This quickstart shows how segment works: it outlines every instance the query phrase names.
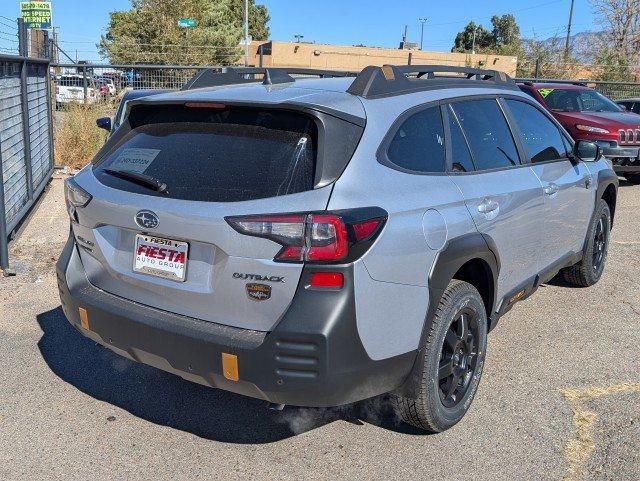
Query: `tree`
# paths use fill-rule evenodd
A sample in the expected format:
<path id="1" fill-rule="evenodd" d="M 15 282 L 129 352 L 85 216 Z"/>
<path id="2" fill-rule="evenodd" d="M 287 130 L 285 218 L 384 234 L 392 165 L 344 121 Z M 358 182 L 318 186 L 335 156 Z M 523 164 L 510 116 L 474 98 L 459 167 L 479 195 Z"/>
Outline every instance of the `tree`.
<path id="1" fill-rule="evenodd" d="M 595 9 L 596 20 L 601 26 L 604 32 L 599 43 L 595 63 L 599 78 L 610 80 L 627 80 L 635 78 L 632 66 L 637 66 L 640 59 L 640 0 L 589 0 Z"/>
<path id="2" fill-rule="evenodd" d="M 493 27 L 492 32 L 492 41 L 494 46 L 498 48 L 509 45 L 520 44 L 520 29 L 515 20 L 515 17 L 511 14 L 507 14 L 500 16 L 492 16 L 491 21 Z"/>
<path id="3" fill-rule="evenodd" d="M 515 17 L 511 14 L 499 16 L 492 16 L 491 21 L 493 27 L 492 32 L 492 53 L 503 55 L 510 55 L 518 57 L 522 57 L 524 53 L 520 36 L 520 29 L 515 20 Z"/>
<path id="4" fill-rule="evenodd" d="M 564 51 L 564 39 L 556 35 L 543 41 L 532 39 L 522 41 L 522 54 L 519 58 L 517 73 L 519 77 L 531 78 L 537 75 L 540 78 L 572 78 L 579 77 L 583 69 L 576 59 L 570 56 L 565 58 Z"/>
<path id="5" fill-rule="evenodd" d="M 469 52 L 473 50 L 473 35 L 475 29 L 475 50 L 482 50 L 492 46 L 493 42 L 492 35 L 489 31 L 480 25 L 475 24 L 473 21 L 468 23 L 464 30 L 460 32 L 456 35 L 452 52 Z"/>
<path id="6" fill-rule="evenodd" d="M 640 53 L 640 0 L 589 0 L 594 8 L 596 16 L 596 20 L 603 28 L 606 33 L 606 40 L 612 50 L 630 59 L 637 60 Z"/>
<path id="7" fill-rule="evenodd" d="M 243 36 L 243 0 L 132 0 L 132 8 L 127 11 L 119 11 L 111 12 L 106 34 L 102 36 L 98 47 L 101 55 L 113 63 L 129 63 L 215 65 L 235 63 L 240 57 L 241 51 L 239 43 Z M 269 35 L 268 23 L 269 17 L 266 7 L 255 5 L 254 0 L 249 0 L 249 34 L 255 40 L 266 40 Z M 176 22 L 182 18 L 194 19 L 196 24 L 194 28 L 180 28 Z"/>
<path id="8" fill-rule="evenodd" d="M 630 65 L 628 57 L 611 48 L 602 47 L 595 56 L 594 65 L 594 72 L 597 80 L 607 81 L 632 82 L 635 80 L 635 76 Z"/>
<path id="9" fill-rule="evenodd" d="M 490 31 L 480 25 L 470 22 L 463 31 L 459 32 L 456 36 L 452 52 L 469 52 L 474 49 L 473 42 L 473 33 L 476 32 L 475 45 L 476 52 L 503 55 L 508 55 L 521 56 L 522 50 L 520 36 L 520 29 L 515 20 L 514 16 L 510 14 L 499 16 L 494 16 L 491 18 L 492 30 Z"/>

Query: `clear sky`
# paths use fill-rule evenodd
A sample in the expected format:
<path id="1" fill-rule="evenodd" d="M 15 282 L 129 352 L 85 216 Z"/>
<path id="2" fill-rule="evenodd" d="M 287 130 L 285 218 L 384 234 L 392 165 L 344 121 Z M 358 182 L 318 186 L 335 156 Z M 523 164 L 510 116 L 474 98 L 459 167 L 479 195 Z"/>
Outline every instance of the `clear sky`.
<path id="1" fill-rule="evenodd" d="M 562 36 L 565 32 L 571 0 L 461 0 L 436 2 L 413 0 L 402 1 L 372 0 L 256 0 L 258 4 L 267 4 L 271 18 L 270 27 L 273 40 L 293 41 L 295 34 L 303 34 L 305 41 L 351 45 L 356 44 L 396 48 L 401 38 L 405 23 L 409 28 L 409 40 L 418 42 L 420 37 L 419 17 L 426 17 L 424 50 L 450 51 L 456 33 L 472 20 L 488 27 L 490 17 L 495 14 L 513 13 L 521 29 L 522 36 L 543 39 L 557 34 Z M 76 49 L 80 58 L 88 60 L 98 60 L 95 44 L 108 24 L 108 11 L 129 9 L 130 0 L 53 0 L 53 24 L 59 28 L 61 45 L 74 57 Z M 12 23 L 7 19 L 15 19 L 19 13 L 19 0 L 0 0 L 0 49 L 14 46 L 10 41 L 13 37 Z M 572 33 L 597 29 L 589 0 L 575 0 Z"/>

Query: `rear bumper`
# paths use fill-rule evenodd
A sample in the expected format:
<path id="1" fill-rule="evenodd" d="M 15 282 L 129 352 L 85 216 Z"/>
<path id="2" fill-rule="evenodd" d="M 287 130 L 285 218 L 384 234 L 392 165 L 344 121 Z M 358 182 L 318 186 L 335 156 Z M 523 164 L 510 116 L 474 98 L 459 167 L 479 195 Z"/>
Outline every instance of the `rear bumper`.
<path id="1" fill-rule="evenodd" d="M 276 403 L 292 405 L 321 407 L 342 405 L 391 391 L 401 386 L 411 370 L 416 356 L 416 351 L 376 362 L 368 357 L 360 341 L 356 327 L 352 269 L 342 268 L 345 278 L 345 288 L 339 291 L 310 291 L 304 288 L 306 268 L 292 304 L 274 330 L 269 333 L 236 328 L 173 314 L 129 301 L 102 291 L 88 282 L 74 242 L 71 236 L 57 264 L 58 281 L 63 310 L 68 320 L 81 334 L 126 357 L 171 372 L 191 381 Z M 237 355 L 238 381 L 230 379 L 223 374 L 222 353 Z M 88 329 L 82 328 L 79 307 L 87 311 Z"/>

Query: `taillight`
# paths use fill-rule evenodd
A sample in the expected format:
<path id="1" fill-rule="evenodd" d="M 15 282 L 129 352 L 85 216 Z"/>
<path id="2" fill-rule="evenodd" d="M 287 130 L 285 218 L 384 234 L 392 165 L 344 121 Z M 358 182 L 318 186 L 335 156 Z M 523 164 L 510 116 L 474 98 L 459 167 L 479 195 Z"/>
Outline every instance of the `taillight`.
<path id="1" fill-rule="evenodd" d="M 355 260 L 351 254 L 356 253 L 356 257 L 366 252 L 366 244 L 372 242 L 379 232 L 387 217 L 386 212 L 378 208 L 368 208 L 332 213 L 315 213 L 229 217 L 225 219 L 234 229 L 242 234 L 270 239 L 284 246 L 273 260 L 284 262 L 335 263 Z"/>

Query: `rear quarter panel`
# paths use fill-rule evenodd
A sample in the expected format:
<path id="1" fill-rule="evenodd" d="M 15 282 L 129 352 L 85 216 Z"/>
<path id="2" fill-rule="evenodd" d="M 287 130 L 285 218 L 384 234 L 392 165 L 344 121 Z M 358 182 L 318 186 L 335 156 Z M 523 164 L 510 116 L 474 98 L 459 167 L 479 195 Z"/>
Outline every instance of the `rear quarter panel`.
<path id="1" fill-rule="evenodd" d="M 405 353 L 418 348 L 429 304 L 429 275 L 438 254 L 447 244 L 449 240 L 475 230 L 460 191 L 446 174 L 420 175 L 401 172 L 380 164 L 377 159 L 377 152 L 383 138 L 398 116 L 406 110 L 416 105 L 411 95 L 367 102 L 367 126 L 355 155 L 343 175 L 336 181 L 328 209 L 336 209 L 375 206 L 385 209 L 390 214 L 384 229 L 372 247 L 355 266 L 354 273 L 358 332 L 367 352 L 372 359 L 382 359 Z M 433 95 L 420 94 L 425 103 L 433 99 Z"/>

